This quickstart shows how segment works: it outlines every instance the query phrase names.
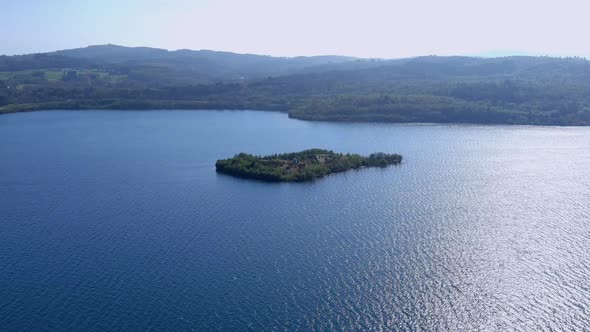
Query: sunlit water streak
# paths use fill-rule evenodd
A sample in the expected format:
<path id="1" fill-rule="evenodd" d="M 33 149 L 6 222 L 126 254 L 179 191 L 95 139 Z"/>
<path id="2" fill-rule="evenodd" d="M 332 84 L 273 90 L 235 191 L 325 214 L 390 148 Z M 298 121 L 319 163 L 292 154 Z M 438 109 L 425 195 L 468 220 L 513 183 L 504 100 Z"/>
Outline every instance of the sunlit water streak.
<path id="1" fill-rule="evenodd" d="M 312 123 L 288 119 L 284 114 L 253 112 L 165 111 L 157 112 L 113 111 L 15 113 L 0 117 L 0 328 L 4 330 L 358 330 L 590 330 L 590 128 Z M 405 164 L 385 169 L 366 169 L 334 175 L 311 184 L 270 184 L 237 179 L 214 173 L 214 160 L 243 151 L 260 154 L 294 151 L 312 147 L 327 148 L 342 152 L 397 152 L 404 155 Z"/>

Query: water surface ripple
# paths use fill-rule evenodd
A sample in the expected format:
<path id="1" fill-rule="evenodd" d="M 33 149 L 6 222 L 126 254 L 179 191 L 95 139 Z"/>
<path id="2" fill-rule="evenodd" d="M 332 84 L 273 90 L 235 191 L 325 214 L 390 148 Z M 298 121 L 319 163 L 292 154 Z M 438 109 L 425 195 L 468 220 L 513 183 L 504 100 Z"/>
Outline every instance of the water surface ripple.
<path id="1" fill-rule="evenodd" d="M 590 128 L 312 123 L 288 119 L 284 114 L 257 112 L 178 111 L 103 111 L 67 112 L 57 111 L 5 115 L 0 117 L 0 327 L 4 331 L 32 330 L 269 330 L 332 330 L 523 331 L 590 330 Z M 314 147 L 344 152 L 368 153 L 378 151 L 402 153 L 406 162 L 398 167 L 352 171 L 304 184 L 267 184 L 218 175 L 214 170 L 214 161 L 241 151 L 262 154 L 299 150 Z"/>

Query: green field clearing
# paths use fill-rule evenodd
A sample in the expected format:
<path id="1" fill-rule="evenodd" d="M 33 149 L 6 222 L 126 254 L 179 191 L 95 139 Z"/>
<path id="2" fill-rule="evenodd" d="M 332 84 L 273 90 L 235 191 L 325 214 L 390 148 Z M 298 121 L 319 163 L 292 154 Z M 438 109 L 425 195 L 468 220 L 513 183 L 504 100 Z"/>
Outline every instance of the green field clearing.
<path id="1" fill-rule="evenodd" d="M 45 79 L 50 82 L 58 81 L 62 79 L 63 75 L 63 71 L 51 70 L 45 70 Z"/>
<path id="2" fill-rule="evenodd" d="M 73 69 L 53 70 L 54 69 L 37 70 L 27 70 L 11 72 L 0 72 L 0 80 L 5 81 L 10 79 L 15 81 L 18 83 L 24 82 L 29 79 L 39 78 L 35 74 L 42 72 L 44 73 L 43 77 L 47 82 L 52 83 L 63 81 L 64 73 L 70 71 L 75 71 L 80 78 L 84 78 L 88 76 L 92 76 L 101 81 L 113 84 L 121 83 L 127 79 L 127 75 L 112 74 L 99 69 Z"/>

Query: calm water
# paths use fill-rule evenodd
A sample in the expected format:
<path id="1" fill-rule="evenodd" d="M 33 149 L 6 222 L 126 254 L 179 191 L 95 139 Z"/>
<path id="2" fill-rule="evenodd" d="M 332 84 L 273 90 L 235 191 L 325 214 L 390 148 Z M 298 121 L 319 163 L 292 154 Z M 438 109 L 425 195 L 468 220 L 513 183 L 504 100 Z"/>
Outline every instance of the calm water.
<path id="1" fill-rule="evenodd" d="M 313 123 L 288 119 L 284 114 L 252 112 L 165 111 L 157 112 L 113 111 L 19 113 L 0 117 L 0 330 L 7 330 L 302 330 L 590 330 L 590 128 L 578 128 L 349 124 Z M 261 154 L 300 150 L 311 146 L 345 152 L 397 152 L 405 155 L 403 166 L 353 171 L 305 184 L 266 184 L 215 174 L 214 161 L 242 151 Z"/>

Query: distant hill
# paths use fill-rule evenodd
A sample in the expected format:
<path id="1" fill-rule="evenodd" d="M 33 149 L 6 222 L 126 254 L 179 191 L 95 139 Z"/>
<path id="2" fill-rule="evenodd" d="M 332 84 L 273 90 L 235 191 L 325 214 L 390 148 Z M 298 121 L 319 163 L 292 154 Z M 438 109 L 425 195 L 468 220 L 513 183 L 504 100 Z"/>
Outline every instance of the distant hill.
<path id="1" fill-rule="evenodd" d="M 321 71 L 323 66 L 327 69 L 332 69 L 336 66 L 363 61 L 352 57 L 336 56 L 295 57 L 291 58 L 202 50 L 198 51 L 188 50 L 169 51 L 164 49 L 141 47 L 127 47 L 109 44 L 45 53 L 20 56 L 0 57 L 0 71 L 8 71 L 34 69 L 51 69 L 96 68 L 128 75 L 131 74 L 129 78 L 141 81 L 151 80 L 158 81 L 158 85 L 177 84 L 213 83 L 221 81 L 252 79 L 292 74 L 300 72 Z"/>
<path id="2" fill-rule="evenodd" d="M 102 45 L 48 53 L 17 56 L 0 56 L 0 113 L 42 109 L 139 109 L 162 108 L 211 109 L 262 109 L 288 112 L 291 117 L 308 120 L 345 121 L 472 123 L 569 125 L 590 125 L 590 62 L 582 58 L 564 58 L 521 56 L 490 58 L 455 56 L 448 57 L 430 56 L 393 60 L 356 58 L 341 56 L 295 57 L 289 58 L 224 52 L 180 50 L 176 51 L 142 47 L 134 48 L 112 45 Z"/>

